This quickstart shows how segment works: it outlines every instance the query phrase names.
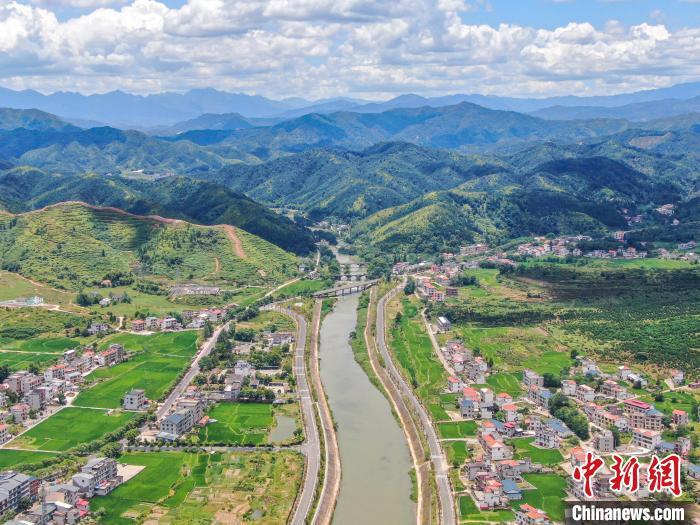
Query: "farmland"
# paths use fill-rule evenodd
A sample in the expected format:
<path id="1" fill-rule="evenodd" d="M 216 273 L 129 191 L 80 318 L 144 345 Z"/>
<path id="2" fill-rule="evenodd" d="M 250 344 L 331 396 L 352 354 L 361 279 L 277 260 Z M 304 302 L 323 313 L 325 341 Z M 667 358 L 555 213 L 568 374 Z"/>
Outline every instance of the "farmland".
<path id="1" fill-rule="evenodd" d="M 514 455 L 516 459 L 521 459 L 527 457 L 531 459 L 533 463 L 539 463 L 547 466 L 561 463 L 563 459 L 561 452 L 557 449 L 545 449 L 536 447 L 532 445 L 534 438 L 522 438 L 509 441 L 508 444 L 513 446 L 515 451 Z"/>
<path id="2" fill-rule="evenodd" d="M 290 452 L 272 453 L 262 452 L 215 454 L 162 453 L 126 453 L 119 461 L 145 467 L 136 477 L 118 488 L 107 496 L 93 500 L 93 508 L 106 511 L 100 523 L 111 525 L 131 525 L 158 516 L 160 524 L 179 525 L 194 523 L 238 523 L 254 512 L 256 522 L 268 524 L 285 522 L 290 512 L 303 470 L 302 456 Z"/>
<path id="3" fill-rule="evenodd" d="M 556 474 L 524 474 L 523 479 L 533 485 L 536 489 L 523 491 L 523 499 L 519 502 L 513 502 L 518 505 L 526 503 L 543 510 L 554 520 L 558 522 L 564 521 L 564 499 L 566 495 L 566 482 L 564 478 Z"/>
<path id="4" fill-rule="evenodd" d="M 111 367 L 97 368 L 89 377 L 94 383 L 91 387 L 81 392 L 73 403 L 77 406 L 109 408 L 116 408 L 120 406 L 123 395 L 133 388 L 145 389 L 147 399 L 158 400 L 166 393 L 189 363 L 196 350 L 197 332 L 170 333 L 156 334 L 148 336 L 139 336 L 128 334 L 119 334 L 102 343 L 103 346 L 112 343 L 123 344 L 127 351 L 133 351 L 137 354 L 129 360 Z"/>
<path id="5" fill-rule="evenodd" d="M 237 444 L 256 445 L 264 442 L 273 424 L 273 409 L 271 404 L 243 403 L 222 403 L 217 405 L 208 412 L 210 418 L 217 421 L 200 429 L 199 437 L 201 442 L 211 444 Z"/>
<path id="6" fill-rule="evenodd" d="M 455 422 L 442 422 L 437 424 L 440 436 L 445 439 L 456 439 L 476 436 L 477 426 L 476 421 L 470 420 L 465 421 Z"/>
<path id="7" fill-rule="evenodd" d="M 109 412 L 105 410 L 98 410 L 82 408 L 66 407 L 10 442 L 12 447 L 50 451 L 66 451 L 82 443 L 88 443 L 101 437 L 106 434 L 119 428 L 129 421 L 134 415 L 133 413 Z"/>
<path id="8" fill-rule="evenodd" d="M 22 450 L 4 449 L 0 449 L 0 470 L 6 470 L 15 467 L 16 465 L 37 463 L 50 458 L 56 457 L 56 453 Z"/>

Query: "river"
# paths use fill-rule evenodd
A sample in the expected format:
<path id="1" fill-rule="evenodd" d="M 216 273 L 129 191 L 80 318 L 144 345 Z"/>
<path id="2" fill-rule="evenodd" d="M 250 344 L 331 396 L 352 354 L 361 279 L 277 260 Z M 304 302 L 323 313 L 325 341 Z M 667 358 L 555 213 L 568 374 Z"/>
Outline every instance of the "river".
<path id="1" fill-rule="evenodd" d="M 403 431 L 392 414 L 389 402 L 369 380 L 362 368 L 356 362 L 348 341 L 349 335 L 356 327 L 358 295 L 340 297 L 334 309 L 323 321 L 320 336 L 320 373 L 332 412 L 337 425 L 337 433 L 342 469 L 340 492 L 333 520 L 333 525 L 398 525 L 415 523 L 415 503 L 410 499 L 411 485 L 409 472 L 412 468 L 412 462 Z"/>

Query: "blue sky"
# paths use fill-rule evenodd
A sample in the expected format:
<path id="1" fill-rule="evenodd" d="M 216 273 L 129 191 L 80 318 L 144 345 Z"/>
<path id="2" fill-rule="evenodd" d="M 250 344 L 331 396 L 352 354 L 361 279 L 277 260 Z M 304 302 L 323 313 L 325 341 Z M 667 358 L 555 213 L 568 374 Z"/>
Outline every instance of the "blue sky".
<path id="1" fill-rule="evenodd" d="M 74 90 L 89 93 L 117 89 L 142 93 L 208 87 L 279 97 L 296 96 L 315 97 L 352 96 L 379 99 L 410 92 L 437 95 L 461 92 L 524 96 L 615 94 L 700 80 L 700 0 L 195 0 L 0 0 L 0 87 L 37 89 L 41 91 Z"/>

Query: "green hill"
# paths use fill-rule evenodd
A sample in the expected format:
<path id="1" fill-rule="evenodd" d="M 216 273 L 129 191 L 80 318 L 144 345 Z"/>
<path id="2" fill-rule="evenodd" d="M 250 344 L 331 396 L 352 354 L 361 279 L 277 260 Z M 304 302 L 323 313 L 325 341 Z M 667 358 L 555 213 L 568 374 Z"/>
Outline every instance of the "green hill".
<path id="1" fill-rule="evenodd" d="M 30 130 L 49 131 L 47 130 L 60 131 L 76 131 L 80 129 L 68 123 L 56 116 L 36 109 L 22 109 L 0 108 L 0 130 L 14 130 L 20 128 Z"/>
<path id="2" fill-rule="evenodd" d="M 112 206 L 140 215 L 160 215 L 202 224 L 227 224 L 239 227 L 289 251 L 304 254 L 314 249 L 313 235 L 309 230 L 270 210 L 245 196 L 213 183 L 181 177 L 166 177 L 153 180 L 92 175 L 51 175 L 39 170 L 28 168 L 18 168 L 0 174 L 0 205 L 13 212 L 22 212 L 65 201 L 81 201 L 100 206 Z"/>
<path id="3" fill-rule="evenodd" d="M 239 229 L 220 227 L 197 226 L 181 221 L 133 215 L 114 208 L 98 208 L 79 203 L 63 203 L 40 210 L 18 215 L 0 215 L 0 264 L 3 268 L 56 287 L 76 290 L 100 282 L 107 274 L 118 273 L 146 276 L 166 282 L 189 280 L 235 285 L 278 283 L 296 272 L 295 258 L 274 245 Z"/>
<path id="4" fill-rule="evenodd" d="M 357 223 L 352 230 L 353 238 L 388 252 L 432 253 L 455 249 L 466 242 L 477 240 L 496 242 L 511 238 L 535 234 L 582 234 L 601 235 L 616 229 L 624 229 L 628 226 L 619 210 L 624 207 L 634 211 L 639 207 L 681 200 L 682 192 L 678 186 L 655 180 L 618 162 L 598 157 L 548 161 L 527 173 L 512 172 L 487 175 L 470 180 L 451 190 L 429 193 L 407 204 L 383 210 Z"/>
<path id="5" fill-rule="evenodd" d="M 314 218 L 333 216 L 346 220 L 365 217 L 382 209 L 406 203 L 431 191 L 449 189 L 473 178 L 502 170 L 502 165 L 496 161 L 461 155 L 443 150 L 426 148 L 406 143 L 382 143 L 358 152 L 318 150 L 285 157 L 257 165 L 232 165 L 208 177 L 235 190 L 244 192 L 255 199 L 271 204 L 297 207 L 306 211 Z"/>

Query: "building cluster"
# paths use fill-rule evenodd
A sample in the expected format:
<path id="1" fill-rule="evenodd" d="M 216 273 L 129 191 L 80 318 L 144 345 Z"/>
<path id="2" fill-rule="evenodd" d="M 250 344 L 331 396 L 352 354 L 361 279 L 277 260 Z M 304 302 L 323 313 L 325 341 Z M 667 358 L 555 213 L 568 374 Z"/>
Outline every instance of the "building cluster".
<path id="1" fill-rule="evenodd" d="M 170 293 L 173 297 L 188 296 L 218 296 L 220 293 L 220 288 L 216 286 L 208 286 L 190 283 L 188 284 L 179 284 L 171 287 Z"/>
<path id="2" fill-rule="evenodd" d="M 209 309 L 210 308 L 204 308 L 198 311 L 186 310 L 180 314 L 181 321 L 174 317 L 170 316 L 157 317 L 153 316 L 149 316 L 142 319 L 135 319 L 131 321 L 130 325 L 132 332 L 157 331 L 176 331 L 184 328 L 193 329 L 200 329 L 208 322 L 212 324 L 217 324 L 223 322 L 231 305 L 225 307 Z"/>
<path id="3" fill-rule="evenodd" d="M 202 426 L 206 425 L 207 421 L 205 414 L 207 406 L 207 400 L 203 393 L 199 391 L 196 387 L 190 386 L 181 397 L 177 399 L 171 413 L 164 417 L 159 424 L 159 431 L 156 438 L 166 441 L 176 441 L 189 432 L 197 425 Z"/>
<path id="4" fill-rule="evenodd" d="M 568 236 L 551 239 L 544 237 L 535 237 L 533 241 L 521 244 L 516 247 L 516 253 L 519 255 L 534 257 L 545 257 L 550 256 L 565 257 L 570 255 L 577 256 L 583 255 L 582 251 L 576 247 L 579 242 L 584 241 L 590 241 L 591 237 L 579 235 L 580 236 Z"/>
<path id="5" fill-rule="evenodd" d="M 455 393 L 459 392 L 467 383 L 484 384 L 489 371 L 489 367 L 487 362 L 482 356 L 475 356 L 471 350 L 465 347 L 461 341 L 457 340 L 449 340 L 440 350 L 444 359 L 448 362 L 457 376 L 448 378 L 448 391 Z"/>
<path id="6" fill-rule="evenodd" d="M 73 525 L 89 514 L 90 508 L 89 500 L 95 496 L 104 496 L 108 494 L 123 482 L 117 463 L 114 459 L 103 457 L 93 457 L 79 471 L 63 482 L 58 480 L 41 481 L 35 477 L 12 471 L 0 472 L 0 515 L 9 511 L 19 513 L 4 525 Z"/>
<path id="7" fill-rule="evenodd" d="M 25 370 L 11 373 L 0 386 L 0 445 L 11 438 L 9 424 L 23 425 L 28 422 L 32 413 L 41 414 L 52 404 L 59 404 L 59 396 L 78 392 L 85 376 L 97 367 L 115 365 L 126 359 L 126 353 L 122 345 L 112 343 L 107 349 L 96 353 L 91 349 L 86 349 L 80 355 L 76 349 L 66 350 L 58 363 L 45 369 L 41 376 Z M 19 399 L 18 403 L 10 403 L 10 399 Z"/>

